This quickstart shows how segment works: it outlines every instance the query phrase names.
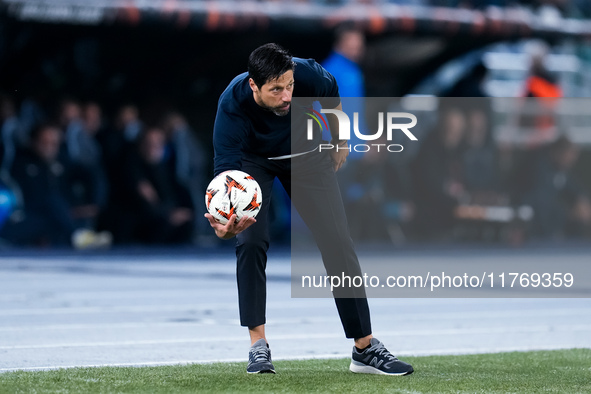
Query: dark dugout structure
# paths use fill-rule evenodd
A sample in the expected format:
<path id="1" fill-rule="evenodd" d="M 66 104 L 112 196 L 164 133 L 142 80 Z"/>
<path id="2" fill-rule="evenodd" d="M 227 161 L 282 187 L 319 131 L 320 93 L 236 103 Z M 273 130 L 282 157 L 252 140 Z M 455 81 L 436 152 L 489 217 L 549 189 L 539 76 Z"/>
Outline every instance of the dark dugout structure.
<path id="1" fill-rule="evenodd" d="M 591 22 L 584 20 L 564 19 L 550 23 L 527 9 L 489 7 L 484 10 L 399 5 L 390 3 L 341 5 L 332 3 L 170 0 L 0 0 L 0 88 L 17 99 L 33 96 L 47 103 L 65 95 L 100 101 L 108 112 L 124 103 L 133 102 L 148 109 L 174 107 L 186 113 L 195 128 L 208 141 L 218 96 L 233 76 L 245 70 L 247 56 L 254 47 L 266 42 L 277 42 L 288 48 L 297 56 L 323 59 L 331 49 L 333 29 L 345 22 L 368 32 L 368 50 L 365 63 L 368 96 L 400 96 L 410 91 L 420 80 L 450 59 L 491 43 L 529 38 L 541 38 L 553 43 L 568 38 L 584 40 L 591 38 Z M 148 115 L 157 113 L 149 110 Z"/>

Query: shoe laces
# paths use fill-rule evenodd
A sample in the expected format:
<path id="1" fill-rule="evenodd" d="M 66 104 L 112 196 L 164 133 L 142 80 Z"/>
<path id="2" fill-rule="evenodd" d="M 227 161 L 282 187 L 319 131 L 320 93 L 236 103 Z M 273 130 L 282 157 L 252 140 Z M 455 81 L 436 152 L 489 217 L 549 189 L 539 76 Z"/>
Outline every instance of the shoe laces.
<path id="1" fill-rule="evenodd" d="M 398 360 L 395 356 L 388 351 L 383 344 L 383 343 L 379 342 L 379 343 L 371 347 L 370 350 L 376 353 L 381 356 L 386 358 L 390 361 L 393 361 Z"/>
<path id="2" fill-rule="evenodd" d="M 252 349 L 251 352 L 254 362 L 259 362 L 268 361 L 269 357 L 269 348 L 260 346 Z"/>

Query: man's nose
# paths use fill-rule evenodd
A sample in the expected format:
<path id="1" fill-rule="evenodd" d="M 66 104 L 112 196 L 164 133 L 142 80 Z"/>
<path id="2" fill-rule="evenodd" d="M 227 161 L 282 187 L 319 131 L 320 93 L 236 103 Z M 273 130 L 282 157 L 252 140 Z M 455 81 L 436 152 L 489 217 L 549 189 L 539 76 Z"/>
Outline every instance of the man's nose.
<path id="1" fill-rule="evenodd" d="M 282 96 L 282 101 L 286 103 L 290 103 L 292 98 L 292 92 L 288 91 L 284 91 L 284 92 Z"/>

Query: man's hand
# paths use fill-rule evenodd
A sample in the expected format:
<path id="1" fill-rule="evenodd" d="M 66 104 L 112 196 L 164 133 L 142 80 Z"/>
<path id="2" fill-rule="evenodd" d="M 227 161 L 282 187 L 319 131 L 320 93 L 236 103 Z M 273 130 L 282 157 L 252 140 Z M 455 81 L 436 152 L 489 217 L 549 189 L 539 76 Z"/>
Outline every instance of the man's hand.
<path id="1" fill-rule="evenodd" d="M 346 161 L 347 156 L 349 155 L 349 151 L 348 144 L 345 140 L 345 142 L 340 141 L 341 145 L 340 146 L 338 141 L 333 143 L 334 147 L 330 152 L 331 158 L 333 162 L 335 173 L 339 170 Z"/>
<path id="2" fill-rule="evenodd" d="M 340 135 L 339 132 L 339 123 L 337 120 L 336 116 L 327 116 L 327 120 L 329 124 L 329 129 L 332 137 L 331 144 L 335 147 L 330 152 L 331 158 L 333 162 L 334 166 L 334 171 L 337 172 L 344 164 L 349 153 L 348 140 L 339 140 Z M 337 110 L 342 111 L 342 103 L 340 103 L 333 109 Z"/>
<path id="3" fill-rule="evenodd" d="M 229 219 L 228 223 L 224 224 L 219 223 L 211 214 L 207 213 L 204 216 L 207 218 L 211 226 L 215 231 L 216 236 L 217 236 L 221 239 L 227 240 L 232 238 L 249 227 L 257 221 L 253 218 L 244 216 L 236 223 L 236 215 L 232 215 Z"/>

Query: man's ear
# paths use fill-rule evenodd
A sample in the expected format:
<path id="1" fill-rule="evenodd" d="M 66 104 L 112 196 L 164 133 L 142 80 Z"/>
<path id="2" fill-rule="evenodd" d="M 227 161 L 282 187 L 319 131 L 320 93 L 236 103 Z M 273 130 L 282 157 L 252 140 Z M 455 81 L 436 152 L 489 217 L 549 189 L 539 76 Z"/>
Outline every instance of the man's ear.
<path id="1" fill-rule="evenodd" d="M 256 93 L 259 90 L 258 87 L 252 78 L 249 78 L 249 84 L 252 90 L 252 91 Z"/>

